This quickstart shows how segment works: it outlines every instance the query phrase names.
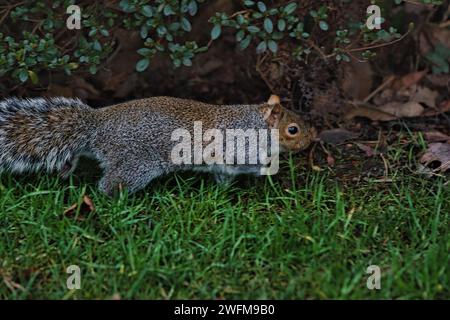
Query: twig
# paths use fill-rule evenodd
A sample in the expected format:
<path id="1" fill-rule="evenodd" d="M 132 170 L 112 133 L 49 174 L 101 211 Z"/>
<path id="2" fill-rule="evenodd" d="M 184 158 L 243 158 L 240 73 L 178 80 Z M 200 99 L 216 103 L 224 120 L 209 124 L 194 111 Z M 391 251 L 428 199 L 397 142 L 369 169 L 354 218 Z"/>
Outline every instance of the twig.
<path id="1" fill-rule="evenodd" d="M 401 41 L 407 36 L 411 33 L 412 30 L 410 29 L 403 35 L 399 38 L 389 42 L 373 45 L 358 48 L 348 49 L 343 49 L 342 52 L 349 54 L 353 52 L 358 52 L 373 49 L 375 49 L 391 45 Z M 339 53 L 336 52 L 335 53 L 329 54 L 323 57 L 327 59 L 335 56 Z"/>
<path id="2" fill-rule="evenodd" d="M 238 15 L 241 14 L 249 12 L 249 10 L 242 10 L 237 12 L 236 12 L 232 14 L 229 18 L 233 18 Z"/>
<path id="3" fill-rule="evenodd" d="M 323 50 L 319 48 L 315 43 L 310 40 L 308 40 L 307 43 L 320 54 L 323 59 L 325 60 L 327 59 L 327 55 L 323 52 Z"/>
<path id="4" fill-rule="evenodd" d="M 450 26 L 450 20 L 443 22 L 438 25 L 439 28 L 446 28 Z"/>
<path id="5" fill-rule="evenodd" d="M 395 78 L 396 77 L 392 75 L 390 76 L 389 76 L 387 80 L 386 80 L 377 88 L 372 92 L 365 98 L 363 100 L 364 103 L 366 103 L 372 99 L 376 94 L 382 90 L 391 83 Z"/>
<path id="6" fill-rule="evenodd" d="M 260 68 L 261 65 L 266 58 L 267 56 L 267 54 L 260 58 L 258 56 L 258 60 L 255 67 L 258 73 L 269 89 L 270 89 L 271 93 L 275 94 L 276 93 L 274 88 L 269 81 L 264 73 Z"/>

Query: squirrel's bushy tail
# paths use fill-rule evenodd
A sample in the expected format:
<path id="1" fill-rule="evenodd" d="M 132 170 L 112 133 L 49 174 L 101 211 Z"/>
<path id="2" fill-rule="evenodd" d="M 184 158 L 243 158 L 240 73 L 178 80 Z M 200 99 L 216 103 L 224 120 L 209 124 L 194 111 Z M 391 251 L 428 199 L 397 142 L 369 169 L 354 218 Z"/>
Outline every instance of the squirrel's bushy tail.
<path id="1" fill-rule="evenodd" d="M 91 108 L 77 99 L 57 98 L 43 99 L 45 98 L 24 99 L 10 98 L 0 101 L 0 171 L 10 171 L 14 172 L 33 171 L 41 169 L 54 170 L 61 170 L 74 159 L 76 155 L 87 150 L 93 126 L 89 126 Z"/>

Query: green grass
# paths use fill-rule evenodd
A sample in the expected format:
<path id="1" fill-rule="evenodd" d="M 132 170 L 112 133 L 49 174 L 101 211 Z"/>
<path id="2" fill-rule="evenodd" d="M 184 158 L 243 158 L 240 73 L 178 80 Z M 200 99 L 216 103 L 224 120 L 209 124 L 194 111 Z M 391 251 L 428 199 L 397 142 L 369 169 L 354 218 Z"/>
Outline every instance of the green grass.
<path id="1" fill-rule="evenodd" d="M 386 184 L 372 181 L 345 184 L 336 181 L 326 172 L 318 173 L 284 164 L 283 175 L 288 179 L 248 178 L 227 187 L 216 185 L 209 176 L 174 176 L 162 179 L 142 192 L 132 196 L 122 194 L 118 199 L 110 200 L 98 192 L 93 182 L 82 180 L 60 181 L 53 176 L 23 177 L 3 175 L 0 181 L 0 299 L 49 298 L 55 299 L 106 298 L 119 294 L 122 299 L 132 298 L 169 299 L 183 298 L 206 299 L 225 298 L 282 299 L 311 298 L 358 298 L 362 299 L 381 298 L 450 298 L 450 230 L 448 225 L 450 209 L 450 191 L 443 178 L 425 179 L 404 173 L 395 175 L 395 181 Z M 72 203 L 81 202 L 84 193 L 89 194 L 96 206 L 96 212 L 67 215 L 62 214 Z M 67 290 L 65 269 L 72 264 L 79 265 L 82 272 L 82 290 Z M 366 268 L 373 263 L 381 268 L 381 290 L 369 290 L 366 286 Z"/>

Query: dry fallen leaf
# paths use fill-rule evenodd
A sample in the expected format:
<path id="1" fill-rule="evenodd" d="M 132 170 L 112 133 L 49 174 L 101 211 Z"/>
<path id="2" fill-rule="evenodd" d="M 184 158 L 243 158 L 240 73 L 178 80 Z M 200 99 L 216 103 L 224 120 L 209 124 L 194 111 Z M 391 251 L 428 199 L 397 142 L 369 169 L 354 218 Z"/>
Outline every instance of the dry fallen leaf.
<path id="1" fill-rule="evenodd" d="M 410 101 L 405 103 L 397 102 L 390 102 L 380 107 L 375 108 L 370 106 L 362 105 L 358 106 L 354 108 L 346 115 L 345 119 L 351 119 L 355 117 L 363 117 L 371 119 L 373 121 L 389 121 L 401 118 L 408 117 L 416 117 L 421 115 L 424 111 L 423 106 L 418 103 L 414 101 Z"/>
<path id="2" fill-rule="evenodd" d="M 394 81 L 391 88 L 394 90 L 399 90 L 403 88 L 407 88 L 413 85 L 418 83 L 426 74 L 428 70 L 421 70 L 423 71 L 413 72 L 408 74 L 397 78 Z"/>
<path id="3" fill-rule="evenodd" d="M 8 288 L 14 292 L 17 288 L 18 289 L 23 292 L 25 292 L 26 291 L 24 287 L 18 283 L 13 281 L 11 278 L 11 277 L 3 275 L 3 281 Z"/>
<path id="4" fill-rule="evenodd" d="M 428 165 L 432 162 L 437 161 L 441 164 L 435 171 L 444 172 L 450 168 L 450 144 L 446 143 L 430 143 L 427 150 L 422 156 L 420 161 L 426 165 Z"/>
<path id="5" fill-rule="evenodd" d="M 83 214 L 84 215 L 85 215 L 94 211 L 95 211 L 95 206 L 93 202 L 88 195 L 84 195 L 83 198 L 79 211 L 80 215 L 76 218 L 79 220 L 84 220 Z M 75 203 L 67 209 L 62 213 L 66 216 L 75 216 L 76 212 L 78 208 L 78 203 Z"/>
<path id="6" fill-rule="evenodd" d="M 335 164 L 335 160 L 333 156 L 329 153 L 327 155 L 327 164 L 331 167 L 333 167 Z"/>
<path id="7" fill-rule="evenodd" d="M 416 117 L 422 114 L 424 107 L 419 103 L 415 101 L 409 101 L 405 103 L 395 102 L 391 102 L 379 107 L 379 110 L 392 115 L 397 118 L 410 117 Z"/>
<path id="8" fill-rule="evenodd" d="M 450 136 L 438 131 L 428 131 L 423 133 L 425 140 L 429 142 L 450 142 Z"/>
<path id="9" fill-rule="evenodd" d="M 445 112 L 449 112 L 450 110 L 450 100 L 448 100 L 440 103 L 438 108 L 434 109 L 428 109 L 421 115 L 425 117 L 433 116 L 444 113 Z"/>
<path id="10" fill-rule="evenodd" d="M 122 300 L 121 295 L 119 293 L 115 293 L 115 295 L 114 293 L 110 299 L 111 300 Z"/>
<path id="11" fill-rule="evenodd" d="M 436 108 L 436 100 L 439 95 L 439 93 L 426 87 L 414 85 L 406 89 L 397 92 L 397 96 L 401 98 L 405 98 L 409 101 L 413 101 L 425 104 L 427 106 L 432 108 Z"/>
<path id="12" fill-rule="evenodd" d="M 450 74 L 430 74 L 425 78 L 429 81 L 434 85 L 438 87 L 443 87 L 450 88 Z"/>

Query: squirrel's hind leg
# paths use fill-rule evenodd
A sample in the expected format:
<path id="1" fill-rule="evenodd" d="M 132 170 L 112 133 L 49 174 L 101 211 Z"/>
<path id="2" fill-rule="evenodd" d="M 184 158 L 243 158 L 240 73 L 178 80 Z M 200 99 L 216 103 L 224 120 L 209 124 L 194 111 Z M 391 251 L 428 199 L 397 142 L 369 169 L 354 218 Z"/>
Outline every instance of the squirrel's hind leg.
<path id="1" fill-rule="evenodd" d="M 78 164 L 79 156 L 76 156 L 70 160 L 67 161 L 63 166 L 60 172 L 59 171 L 59 176 L 64 179 L 66 179 L 73 173 L 76 168 L 77 164 Z"/>
<path id="2" fill-rule="evenodd" d="M 122 188 L 127 190 L 129 194 L 139 191 L 148 185 L 151 181 L 164 173 L 164 171 L 155 166 L 150 163 L 134 162 L 131 161 L 119 166 L 110 166 L 105 169 L 104 174 L 99 183 L 99 189 L 104 193 L 110 197 L 114 197 Z"/>

